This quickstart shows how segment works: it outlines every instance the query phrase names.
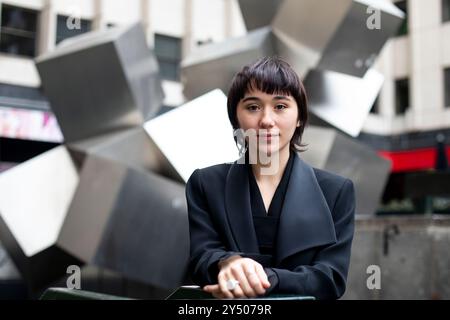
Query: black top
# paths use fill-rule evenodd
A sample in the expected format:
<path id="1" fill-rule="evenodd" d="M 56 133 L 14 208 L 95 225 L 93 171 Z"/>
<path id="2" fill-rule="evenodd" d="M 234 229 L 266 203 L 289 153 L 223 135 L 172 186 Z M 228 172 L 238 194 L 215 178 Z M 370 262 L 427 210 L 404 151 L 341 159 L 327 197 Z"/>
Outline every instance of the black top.
<path id="1" fill-rule="evenodd" d="M 266 266 L 272 265 L 272 260 L 274 253 L 274 249 L 276 245 L 276 239 L 279 219 L 283 205 L 284 199 L 288 185 L 289 179 L 293 164 L 294 157 L 294 153 L 290 152 L 289 159 L 279 184 L 275 192 L 267 213 L 265 207 L 264 202 L 255 178 L 250 164 L 248 164 L 251 209 L 253 218 L 253 222 L 261 256 L 262 255 L 267 255 L 268 262 Z"/>

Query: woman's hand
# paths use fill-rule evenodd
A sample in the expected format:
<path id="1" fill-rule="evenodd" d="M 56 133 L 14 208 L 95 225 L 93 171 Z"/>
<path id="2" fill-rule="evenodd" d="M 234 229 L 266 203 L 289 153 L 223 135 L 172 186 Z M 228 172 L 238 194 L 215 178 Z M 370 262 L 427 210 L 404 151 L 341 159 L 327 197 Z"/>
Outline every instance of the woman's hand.
<path id="1" fill-rule="evenodd" d="M 218 266 L 220 270 L 218 276 L 218 284 L 205 286 L 203 289 L 207 292 L 211 293 L 215 298 L 249 298 L 265 294 L 266 289 L 270 287 L 270 283 L 264 270 L 261 264 L 249 258 L 244 258 L 240 256 L 233 256 L 220 262 Z M 227 289 L 227 280 L 236 280 L 240 283 L 232 290 Z"/>

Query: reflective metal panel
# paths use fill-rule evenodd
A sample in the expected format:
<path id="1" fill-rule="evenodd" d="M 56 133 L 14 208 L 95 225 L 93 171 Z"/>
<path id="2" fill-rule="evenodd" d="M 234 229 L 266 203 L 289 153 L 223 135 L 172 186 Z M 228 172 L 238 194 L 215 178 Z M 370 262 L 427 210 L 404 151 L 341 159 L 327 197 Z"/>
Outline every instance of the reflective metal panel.
<path id="1" fill-rule="evenodd" d="M 79 264 L 79 261 L 60 249 L 57 244 L 57 238 L 78 183 L 78 174 L 68 152 L 64 146 L 60 146 L 44 153 L 1 174 L 0 179 L 0 239 L 31 290 L 36 290 L 66 273 L 67 266 L 73 264 Z"/>
<path id="2" fill-rule="evenodd" d="M 125 28 L 114 28 L 104 31 L 93 32 L 63 41 L 54 51 L 37 58 L 36 65 L 40 75 L 45 93 L 50 101 L 52 109 L 56 116 L 66 142 L 70 142 L 86 138 L 91 136 L 129 127 L 140 125 L 153 114 L 155 114 L 161 105 L 163 97 L 156 59 L 146 45 L 145 35 L 140 24 Z"/>
<path id="3" fill-rule="evenodd" d="M 363 79 L 335 72 L 315 70 L 309 72 L 307 76 L 304 80 L 304 83 L 308 96 L 310 111 L 320 118 L 333 126 L 354 137 L 358 136 L 362 128 L 366 118 L 381 88 L 384 78 L 379 72 L 371 69 L 366 74 Z"/>
<path id="4" fill-rule="evenodd" d="M 265 1 L 257 0 L 240 0 L 238 1 L 241 11 L 247 30 L 252 30 L 263 27 L 269 25 L 276 14 L 283 0 L 263 0 Z"/>
<path id="5" fill-rule="evenodd" d="M 119 272 L 128 278 L 165 288 L 173 288 L 181 285 L 185 275 L 189 253 L 189 244 L 188 225 L 184 186 L 149 172 L 127 168 L 120 164 L 89 154 L 84 163 L 80 176 L 80 183 L 60 235 L 59 240 L 63 248 L 85 262 Z"/>
<path id="6" fill-rule="evenodd" d="M 316 168 L 327 170 L 345 177 L 349 178 L 354 182 L 356 195 L 356 214 L 374 214 L 379 205 L 382 194 L 390 172 L 390 162 L 377 154 L 376 151 L 332 129 L 310 126 L 305 130 L 303 142 L 308 144 L 307 151 L 299 155 L 307 162 Z"/>
<path id="7" fill-rule="evenodd" d="M 68 150 L 78 153 L 81 158 L 82 163 L 86 154 L 92 154 L 103 157 L 134 168 L 144 170 L 148 170 L 178 181 L 182 182 L 183 180 L 164 155 L 150 138 L 144 128 L 139 126 L 134 128 L 121 130 L 111 133 L 97 136 L 87 139 L 81 140 L 68 144 Z"/>
<path id="8" fill-rule="evenodd" d="M 175 109 L 147 122 L 144 127 L 151 138 L 183 179 L 187 181 L 194 170 L 216 164 L 235 161 L 238 157 L 238 150 L 233 138 L 233 130 L 228 118 L 226 102 L 226 98 L 222 91 L 216 89 Z"/>
<path id="9" fill-rule="evenodd" d="M 260 57 L 273 54 L 272 35 L 270 28 L 263 28 L 250 32 L 245 36 L 231 39 L 218 43 L 209 44 L 203 45 L 198 48 L 182 62 L 182 70 L 184 81 L 184 94 L 189 99 L 195 98 L 211 90 L 218 88 L 225 92 L 228 92 L 230 82 L 235 74 L 245 65 L 250 63 Z"/>
<path id="10" fill-rule="evenodd" d="M 296 51 L 301 53 L 302 60 L 297 61 L 299 73 L 304 76 L 309 69 L 319 69 L 340 72 L 355 76 L 362 77 L 371 66 L 386 41 L 397 32 L 404 17 L 403 13 L 387 0 L 376 1 L 328 0 L 285 0 L 281 6 L 272 24 L 274 31 L 278 36 L 278 41 L 285 42 L 287 46 L 300 48 Z M 378 10 L 380 18 L 380 25 L 372 29 L 371 17 L 374 13 L 369 7 Z"/>
<path id="11" fill-rule="evenodd" d="M 65 147 L 61 146 L 44 153 L 3 173 L 0 177 L 0 217 L 8 227 L 26 256 L 32 256 L 55 243 L 69 205 L 78 182 L 78 173 Z"/>

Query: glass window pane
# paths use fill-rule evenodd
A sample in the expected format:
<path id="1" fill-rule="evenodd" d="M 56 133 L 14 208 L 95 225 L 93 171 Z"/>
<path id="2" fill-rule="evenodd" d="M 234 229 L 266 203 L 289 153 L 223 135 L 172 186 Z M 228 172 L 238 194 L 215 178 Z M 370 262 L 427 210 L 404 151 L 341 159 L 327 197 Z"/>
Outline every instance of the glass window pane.
<path id="1" fill-rule="evenodd" d="M 36 32 L 37 24 L 37 13 L 34 11 L 18 7 L 15 7 L 6 5 L 2 5 L 1 16 L 1 26 L 4 27 L 33 32 L 34 33 Z"/>
<path id="2" fill-rule="evenodd" d="M 401 115 L 399 114 L 404 114 L 405 112 L 409 107 L 410 102 L 409 95 L 409 79 L 398 79 L 400 80 L 396 80 L 395 86 L 396 98 L 396 114 Z"/>
<path id="3" fill-rule="evenodd" d="M 35 55 L 37 20 L 37 12 L 32 10 L 6 5 L 2 5 L 1 10 L 0 44 L 0 51 L 6 53 L 34 57 Z"/>
<path id="4" fill-rule="evenodd" d="M 445 22 L 450 21 L 450 0 L 442 0 L 442 21 Z"/>
<path id="5" fill-rule="evenodd" d="M 161 77 L 168 80 L 179 81 L 180 75 L 181 48 L 181 39 L 179 38 L 168 36 L 156 34 L 155 37 L 155 44 L 154 48 L 155 54 L 159 63 Z"/>
<path id="6" fill-rule="evenodd" d="M 1 39 L 0 44 L 0 51 L 6 53 L 17 55 L 22 55 L 31 57 L 35 57 L 35 39 L 33 39 L 1 33 L 0 35 Z"/>
<path id="7" fill-rule="evenodd" d="M 165 61 L 159 61 L 159 63 L 160 73 L 162 78 L 167 80 L 178 81 L 179 79 L 179 63 L 174 62 L 176 63 Z"/>
<path id="8" fill-rule="evenodd" d="M 75 21 L 70 21 L 69 26 L 67 22 L 68 22 L 69 16 L 58 15 L 57 20 L 57 28 L 56 43 L 59 43 L 65 39 L 85 33 L 91 31 L 91 21 L 84 19 L 80 19 L 79 24 L 79 28 L 76 28 Z M 74 28 L 72 28 L 71 24 L 74 24 Z"/>
<path id="9" fill-rule="evenodd" d="M 177 60 L 181 60 L 181 40 L 178 38 L 160 35 L 155 35 L 155 54 L 160 57 Z"/>

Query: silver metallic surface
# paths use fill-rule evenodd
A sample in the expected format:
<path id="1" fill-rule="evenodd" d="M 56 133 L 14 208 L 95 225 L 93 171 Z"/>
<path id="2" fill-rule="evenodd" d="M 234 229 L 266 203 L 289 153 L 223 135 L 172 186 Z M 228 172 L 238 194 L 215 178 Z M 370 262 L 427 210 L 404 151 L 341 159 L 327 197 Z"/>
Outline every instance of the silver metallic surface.
<path id="1" fill-rule="evenodd" d="M 310 71 L 304 81 L 305 88 L 308 96 L 309 110 L 321 119 L 344 132 L 354 137 L 358 136 L 383 83 L 384 77 L 377 71 L 370 69 L 363 78 L 360 78 L 336 72 L 315 70 Z"/>
<path id="2" fill-rule="evenodd" d="M 184 280 L 189 252 L 189 239 L 186 202 L 183 185 L 169 180 L 153 173 L 126 167 L 117 162 L 110 161 L 94 155 L 89 155 L 84 162 L 80 175 L 80 182 L 59 237 L 59 242 L 63 248 L 84 262 L 119 272 L 129 278 L 163 288 L 174 288 Z"/>
<path id="3" fill-rule="evenodd" d="M 67 266 L 78 261 L 58 248 L 57 239 L 78 182 L 78 172 L 65 146 L 59 146 L 11 169 L 0 175 L 0 239 L 23 277 L 33 290 L 66 272 Z M 44 267 L 47 263 L 51 263 L 51 267 Z"/>
<path id="4" fill-rule="evenodd" d="M 142 26 L 133 26 L 91 33 L 65 40 L 56 50 L 37 59 L 37 64 L 44 87 L 67 143 L 6 171 L 0 175 L 0 235 L 2 242 L 31 290 L 38 290 L 65 274 L 69 265 L 88 263 L 119 272 L 125 277 L 148 283 L 161 288 L 173 288 L 183 283 L 188 251 L 187 215 L 183 185 L 165 178 L 157 173 L 178 181 L 182 179 L 143 128 L 144 121 L 157 111 L 162 101 L 161 87 L 155 58 L 147 47 Z M 79 250 L 93 250 L 90 257 Z"/>
<path id="5" fill-rule="evenodd" d="M 232 38 L 219 43 L 206 44 L 199 47 L 189 56 L 182 61 L 182 73 L 185 80 L 184 85 L 184 95 L 189 99 L 193 99 L 209 91 L 219 88 L 224 92 L 228 92 L 229 86 L 234 75 L 237 72 L 245 65 L 255 60 L 256 58 L 274 54 L 272 42 L 272 34 L 270 28 L 262 28 L 248 33 L 245 37 Z"/>
<path id="6" fill-rule="evenodd" d="M 238 2 L 244 21 L 246 27 L 248 31 L 264 27 L 270 24 L 277 12 L 283 0 L 263 0 L 265 1 L 257 0 L 239 0 Z"/>
<path id="7" fill-rule="evenodd" d="M 95 136 L 91 138 L 78 141 L 67 145 L 68 149 L 72 152 L 72 156 L 78 158 L 81 163 L 87 154 L 94 154 L 113 161 L 138 169 L 143 169 L 157 173 L 180 182 L 184 181 L 170 163 L 165 156 L 150 138 L 142 126 L 132 128 L 120 130 L 107 134 Z M 168 132 L 164 132 L 170 135 L 173 131 Z"/>
<path id="8" fill-rule="evenodd" d="M 218 88 L 156 118 L 149 121 L 145 124 L 145 129 L 151 138 L 185 182 L 195 169 L 209 166 L 225 162 L 233 162 L 239 157 L 237 148 L 233 138 L 233 129 L 228 119 L 225 95 Z"/>
<path id="9" fill-rule="evenodd" d="M 388 0 L 343 0 L 338 2 L 330 0 L 295 0 L 273 1 L 262 4 L 260 1 L 244 0 L 240 4 L 244 19 L 252 31 L 243 37 L 229 39 L 223 42 L 201 46 L 183 61 L 182 68 L 186 97 L 191 99 L 218 87 L 226 93 L 234 75 L 245 65 L 264 55 L 276 54 L 288 61 L 300 76 L 305 79 L 308 94 L 311 98 L 311 109 L 314 114 L 331 125 L 354 137 L 358 135 L 382 85 L 383 77 L 371 68 L 383 46 L 389 38 L 396 33 L 404 18 L 404 13 Z M 266 22 L 266 27 L 253 30 L 255 26 L 262 27 Z"/>
<path id="10" fill-rule="evenodd" d="M 144 121 L 156 113 L 163 101 L 163 94 L 156 59 L 146 44 L 145 34 L 141 26 L 137 24 L 131 27 L 123 28 L 114 28 L 104 31 L 93 32 L 64 41 L 55 50 L 36 59 L 36 65 L 40 75 L 44 91 L 50 102 L 66 142 L 71 142 L 120 129 L 141 125 Z"/>
<path id="11" fill-rule="evenodd" d="M 372 149 L 332 129 L 310 126 L 305 131 L 302 142 L 308 144 L 307 151 L 300 153 L 300 157 L 312 166 L 332 172 L 351 179 L 355 185 L 356 199 L 356 214 L 374 214 L 378 207 L 386 183 L 390 172 L 390 162 L 380 156 Z"/>
<path id="12" fill-rule="evenodd" d="M 339 72 L 355 76 L 362 77 L 371 66 L 387 39 L 396 33 L 402 22 L 404 15 L 395 5 L 386 0 L 376 1 L 368 1 L 342 0 L 338 1 L 328 0 L 285 0 L 282 4 L 271 25 L 279 41 L 285 42 L 297 52 L 302 59 L 297 62 L 297 71 L 303 76 L 311 69 L 319 69 Z M 374 11 L 368 10 L 369 7 L 380 11 L 380 28 L 372 29 L 370 22 Z"/>

